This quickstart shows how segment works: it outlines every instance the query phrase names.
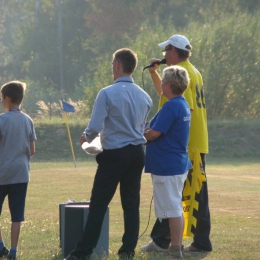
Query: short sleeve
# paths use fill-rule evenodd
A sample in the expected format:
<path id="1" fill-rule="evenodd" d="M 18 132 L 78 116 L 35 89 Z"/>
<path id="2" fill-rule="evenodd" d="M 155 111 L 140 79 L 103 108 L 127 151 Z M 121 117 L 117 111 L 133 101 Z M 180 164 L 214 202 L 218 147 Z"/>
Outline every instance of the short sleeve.
<path id="1" fill-rule="evenodd" d="M 176 117 L 175 111 L 172 109 L 169 102 L 166 102 L 158 113 L 157 116 L 154 121 L 152 128 L 153 130 L 166 134 L 169 129 L 173 123 Z"/>

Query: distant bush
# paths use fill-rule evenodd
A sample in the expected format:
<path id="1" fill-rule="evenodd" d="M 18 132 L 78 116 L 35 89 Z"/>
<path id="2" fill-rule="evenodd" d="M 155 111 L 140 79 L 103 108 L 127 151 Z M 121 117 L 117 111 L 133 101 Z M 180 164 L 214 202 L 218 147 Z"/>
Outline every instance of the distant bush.
<path id="1" fill-rule="evenodd" d="M 31 117 L 36 118 L 44 119 L 62 117 L 63 115 L 62 101 L 58 102 L 46 103 L 43 101 L 38 101 L 36 104 L 38 107 L 37 113 L 28 113 Z M 87 111 L 86 104 L 82 101 L 73 101 L 69 98 L 67 102 L 74 106 L 75 112 L 68 113 L 66 114 L 70 114 L 75 118 L 82 118 L 86 117 L 86 109 Z"/>

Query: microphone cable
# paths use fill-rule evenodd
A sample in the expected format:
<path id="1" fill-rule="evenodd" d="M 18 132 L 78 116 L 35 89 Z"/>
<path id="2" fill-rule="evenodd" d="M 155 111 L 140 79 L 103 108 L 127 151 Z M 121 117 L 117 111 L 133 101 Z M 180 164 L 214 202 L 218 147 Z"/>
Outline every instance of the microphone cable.
<path id="1" fill-rule="evenodd" d="M 149 216 L 147 225 L 145 229 L 142 234 L 138 237 L 138 240 L 144 235 L 147 230 L 149 226 L 151 214 L 151 209 L 153 198 L 153 196 L 152 196 L 149 209 Z"/>
<path id="2" fill-rule="evenodd" d="M 152 67 L 156 64 L 160 65 L 161 64 L 166 64 L 166 60 L 165 58 L 161 60 L 154 63 L 143 68 L 142 73 L 142 79 L 143 89 L 145 92 L 144 79 L 144 70 L 148 68 Z M 153 198 L 153 196 L 152 196 L 150 204 L 149 212 L 149 216 L 147 225 L 145 229 L 142 234 L 138 237 L 138 240 L 144 235 L 147 230 L 149 226 L 151 214 L 151 209 Z"/>
<path id="3" fill-rule="evenodd" d="M 142 80 L 143 90 L 145 91 L 144 78 L 144 69 L 142 72 Z"/>

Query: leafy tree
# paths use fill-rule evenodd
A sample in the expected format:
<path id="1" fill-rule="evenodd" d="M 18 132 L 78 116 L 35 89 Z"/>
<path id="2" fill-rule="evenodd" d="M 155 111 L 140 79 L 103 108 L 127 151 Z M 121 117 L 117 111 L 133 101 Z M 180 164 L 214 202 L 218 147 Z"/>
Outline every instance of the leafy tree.
<path id="1" fill-rule="evenodd" d="M 260 94 L 258 90 L 258 78 L 257 74 L 258 64 L 260 60 L 259 55 L 259 44 L 260 36 L 256 28 L 260 25 L 257 17 L 253 18 L 249 15 L 243 14 L 237 12 L 227 18 L 223 17 L 217 21 L 211 26 L 209 25 L 201 26 L 200 30 L 196 29 L 198 33 L 194 33 L 195 29 L 200 27 L 198 24 L 194 24 L 190 27 L 191 39 L 194 49 L 191 59 L 202 72 L 204 77 L 204 82 L 206 89 L 208 113 L 210 119 L 243 118 L 252 118 L 257 116 L 257 110 L 259 113 L 259 104 Z"/>
<path id="2" fill-rule="evenodd" d="M 209 119 L 222 118 L 259 118 L 260 113 L 258 88 L 259 44 L 259 22 L 257 18 L 260 11 L 260 1 L 245 0 L 197 0 L 193 1 L 183 0 L 171 0 L 158 2 L 154 0 L 112 0 L 104 2 L 103 0 L 80 0 L 74 1 L 62 0 L 63 50 L 63 69 L 65 94 L 72 99 L 80 99 L 84 97 L 88 106 L 86 113 L 90 113 L 96 95 L 101 88 L 113 82 L 111 75 L 111 56 L 114 51 L 123 47 L 128 47 L 132 49 L 138 54 L 139 64 L 134 74 L 135 82 L 146 89 L 154 101 L 154 107 L 151 116 L 157 109 L 158 96 L 155 91 L 148 71 L 142 71 L 152 57 L 161 58 L 161 50 L 157 44 L 172 35 L 177 33 L 186 35 L 190 40 L 194 48 L 191 60 L 202 73 L 206 90 L 208 113 Z M 59 71 L 58 7 L 57 1 L 43 0 L 10 0 L 1 2 L 0 9 L 2 15 L 0 21 L 0 53 L 2 58 L 0 62 L 0 79 L 4 82 L 14 79 L 23 80 L 29 84 L 24 104 L 26 110 L 35 112 L 37 108 L 36 103 L 40 100 L 47 102 L 53 102 L 60 98 Z"/>
<path id="3" fill-rule="evenodd" d="M 162 26 L 159 22 L 153 26 L 144 25 L 145 29 L 144 33 L 138 35 L 132 49 L 137 51 L 139 59 L 139 63 L 148 64 L 149 59 L 153 57 L 159 58 L 160 50 L 157 44 L 167 39 L 174 33 L 180 33 L 186 35 L 190 40 L 193 47 L 192 55 L 190 59 L 193 64 L 201 71 L 204 79 L 204 84 L 206 91 L 206 97 L 209 119 L 246 118 L 256 118 L 259 114 L 259 104 L 260 96 L 258 84 L 259 78 L 257 74 L 259 59 L 259 46 L 260 36 L 256 28 L 260 27 L 258 18 L 247 14 L 243 14 L 238 10 L 233 14 L 226 18 L 224 13 L 217 22 L 210 21 L 208 24 L 192 23 L 182 30 L 178 30 L 169 23 L 165 25 L 162 31 Z M 148 71 L 144 76 L 146 89 L 155 102 L 155 108 L 153 108 L 152 114 L 156 112 L 158 98 L 155 93 Z M 159 32 L 155 35 L 153 31 Z"/>
<path id="4" fill-rule="evenodd" d="M 58 7 L 56 1 L 40 0 L 36 0 L 38 4 L 35 9 L 35 0 L 30 0 L 19 1 L 11 1 L 8 7 L 12 12 L 16 12 L 22 21 L 18 26 L 18 21 L 14 21 L 11 15 L 5 19 L 9 23 L 9 28 L 16 24 L 16 33 L 6 36 L 14 41 L 15 38 L 15 43 L 12 47 L 13 54 L 13 63 L 11 68 L 16 76 L 20 78 L 28 77 L 34 82 L 40 82 L 41 87 L 48 88 L 59 91 L 59 71 L 58 40 L 58 29 L 57 12 Z M 64 62 L 63 66 L 64 72 L 64 84 L 65 92 L 72 96 L 75 87 L 78 83 L 80 76 L 84 74 L 86 61 L 85 57 L 89 56 L 89 52 L 84 49 L 82 45 L 82 39 L 87 38 L 88 31 L 85 24 L 86 4 L 84 0 L 75 1 L 63 1 L 62 8 L 63 14 L 62 18 L 63 22 L 63 52 Z"/>

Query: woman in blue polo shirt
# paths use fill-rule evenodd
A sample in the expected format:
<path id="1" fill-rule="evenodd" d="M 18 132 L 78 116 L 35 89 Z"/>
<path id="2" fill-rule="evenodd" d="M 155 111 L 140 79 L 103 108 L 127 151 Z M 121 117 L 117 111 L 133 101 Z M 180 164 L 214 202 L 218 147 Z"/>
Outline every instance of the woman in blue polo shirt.
<path id="1" fill-rule="evenodd" d="M 182 258 L 182 253 L 181 247 L 182 245 L 182 237 L 184 225 L 182 202 L 181 203 L 183 186 L 187 176 L 188 171 L 191 167 L 191 163 L 188 157 L 188 153 L 187 148 L 188 144 L 190 121 L 190 109 L 183 95 L 189 84 L 189 79 L 187 71 L 183 68 L 179 66 L 171 66 L 164 69 L 161 86 L 163 93 L 169 100 L 153 118 L 150 123 L 150 129 L 145 135 L 147 142 L 146 154 L 145 171 L 152 174 L 153 189 L 155 214 L 158 219 L 169 219 L 169 223 L 171 236 L 171 244 L 166 254 L 174 258 Z"/>

